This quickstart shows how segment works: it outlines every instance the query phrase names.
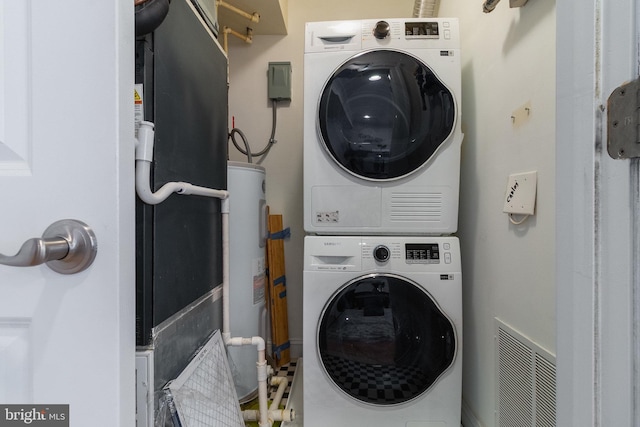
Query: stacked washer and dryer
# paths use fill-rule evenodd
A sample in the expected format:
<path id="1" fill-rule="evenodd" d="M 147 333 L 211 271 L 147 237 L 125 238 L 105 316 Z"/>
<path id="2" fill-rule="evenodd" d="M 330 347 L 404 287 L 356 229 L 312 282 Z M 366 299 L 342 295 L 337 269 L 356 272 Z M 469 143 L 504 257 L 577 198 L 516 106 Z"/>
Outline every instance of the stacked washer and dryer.
<path id="1" fill-rule="evenodd" d="M 439 18 L 392 19 L 319 22 L 306 23 L 304 66 L 304 223 L 305 231 L 303 288 L 304 426 L 309 427 L 327 426 L 460 427 L 462 359 L 462 310 L 460 245 L 453 233 L 457 231 L 461 142 L 460 113 L 461 74 L 458 19 Z"/>

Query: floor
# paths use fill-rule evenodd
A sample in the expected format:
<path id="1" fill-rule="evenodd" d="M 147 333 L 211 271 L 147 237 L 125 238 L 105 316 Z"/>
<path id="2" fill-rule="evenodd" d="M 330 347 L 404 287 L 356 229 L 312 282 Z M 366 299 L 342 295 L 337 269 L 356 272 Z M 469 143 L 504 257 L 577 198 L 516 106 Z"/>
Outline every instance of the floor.
<path id="1" fill-rule="evenodd" d="M 280 376 L 288 378 L 288 386 L 285 390 L 285 392 L 281 401 L 281 408 L 284 408 L 287 404 L 290 395 L 293 378 L 296 371 L 297 365 L 297 360 L 295 360 L 279 368 L 274 374 L 274 376 Z M 277 391 L 277 387 L 270 387 L 269 394 L 269 400 L 272 401 Z M 243 409 L 247 407 L 246 405 L 250 405 L 255 404 L 257 408 L 257 400 L 243 405 Z M 259 425 L 256 423 L 247 423 L 246 425 L 251 427 Z M 281 423 L 275 422 L 273 427 L 279 427 Z M 460 427 L 465 427 L 462 423 Z M 300 423 L 293 423 L 297 425 Z"/>

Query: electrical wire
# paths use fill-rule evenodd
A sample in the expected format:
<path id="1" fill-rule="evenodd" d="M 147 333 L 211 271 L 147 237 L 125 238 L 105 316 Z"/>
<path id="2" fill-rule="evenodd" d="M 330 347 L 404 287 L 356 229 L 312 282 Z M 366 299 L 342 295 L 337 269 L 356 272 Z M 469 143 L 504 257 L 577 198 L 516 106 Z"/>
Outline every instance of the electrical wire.
<path id="1" fill-rule="evenodd" d="M 529 216 L 530 215 L 525 215 L 519 220 L 514 220 L 513 215 L 514 214 L 509 214 L 509 219 L 511 223 L 515 225 L 519 225 L 523 223 Z"/>
<path id="2" fill-rule="evenodd" d="M 261 157 L 257 162 L 258 165 L 262 163 L 273 146 L 276 142 L 275 137 L 277 121 L 277 100 L 273 99 L 272 102 L 272 128 L 270 137 L 265 147 L 257 153 L 252 153 L 248 140 L 243 132 L 239 128 L 234 128 L 230 131 L 229 136 L 237 150 L 241 153 L 247 156 L 248 163 L 253 163 L 253 157 Z M 240 136 L 244 145 L 244 149 L 239 145 L 235 138 L 236 134 Z"/>

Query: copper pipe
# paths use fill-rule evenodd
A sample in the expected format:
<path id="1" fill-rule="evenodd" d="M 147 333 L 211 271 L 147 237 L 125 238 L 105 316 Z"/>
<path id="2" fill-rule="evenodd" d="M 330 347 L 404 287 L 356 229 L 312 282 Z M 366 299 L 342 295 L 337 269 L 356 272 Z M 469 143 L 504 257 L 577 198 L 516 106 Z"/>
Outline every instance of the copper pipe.
<path id="1" fill-rule="evenodd" d="M 231 11 L 236 13 L 244 17 L 252 22 L 258 23 L 260 21 L 260 17 L 259 13 L 255 12 L 252 14 L 242 10 L 222 0 L 217 0 L 216 5 L 224 7 Z"/>

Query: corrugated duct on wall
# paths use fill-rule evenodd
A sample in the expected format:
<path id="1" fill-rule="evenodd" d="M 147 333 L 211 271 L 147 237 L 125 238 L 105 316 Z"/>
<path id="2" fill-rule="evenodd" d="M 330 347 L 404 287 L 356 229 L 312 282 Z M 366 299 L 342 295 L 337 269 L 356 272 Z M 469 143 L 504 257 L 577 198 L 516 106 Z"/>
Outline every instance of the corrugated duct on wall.
<path id="1" fill-rule="evenodd" d="M 427 17 L 425 18 L 434 17 L 438 16 L 438 11 L 440 0 L 415 0 L 413 12 L 413 17 Z"/>
<path id="2" fill-rule="evenodd" d="M 483 4 L 483 12 L 488 13 L 492 12 L 495 8 L 499 2 L 501 0 L 485 0 Z M 526 4 L 528 0 L 509 0 L 510 6 L 512 8 L 517 8 L 522 7 Z"/>
<path id="3" fill-rule="evenodd" d="M 489 13 L 493 11 L 499 2 L 501 0 L 485 0 L 485 1 L 483 5 L 483 12 L 485 13 Z"/>

